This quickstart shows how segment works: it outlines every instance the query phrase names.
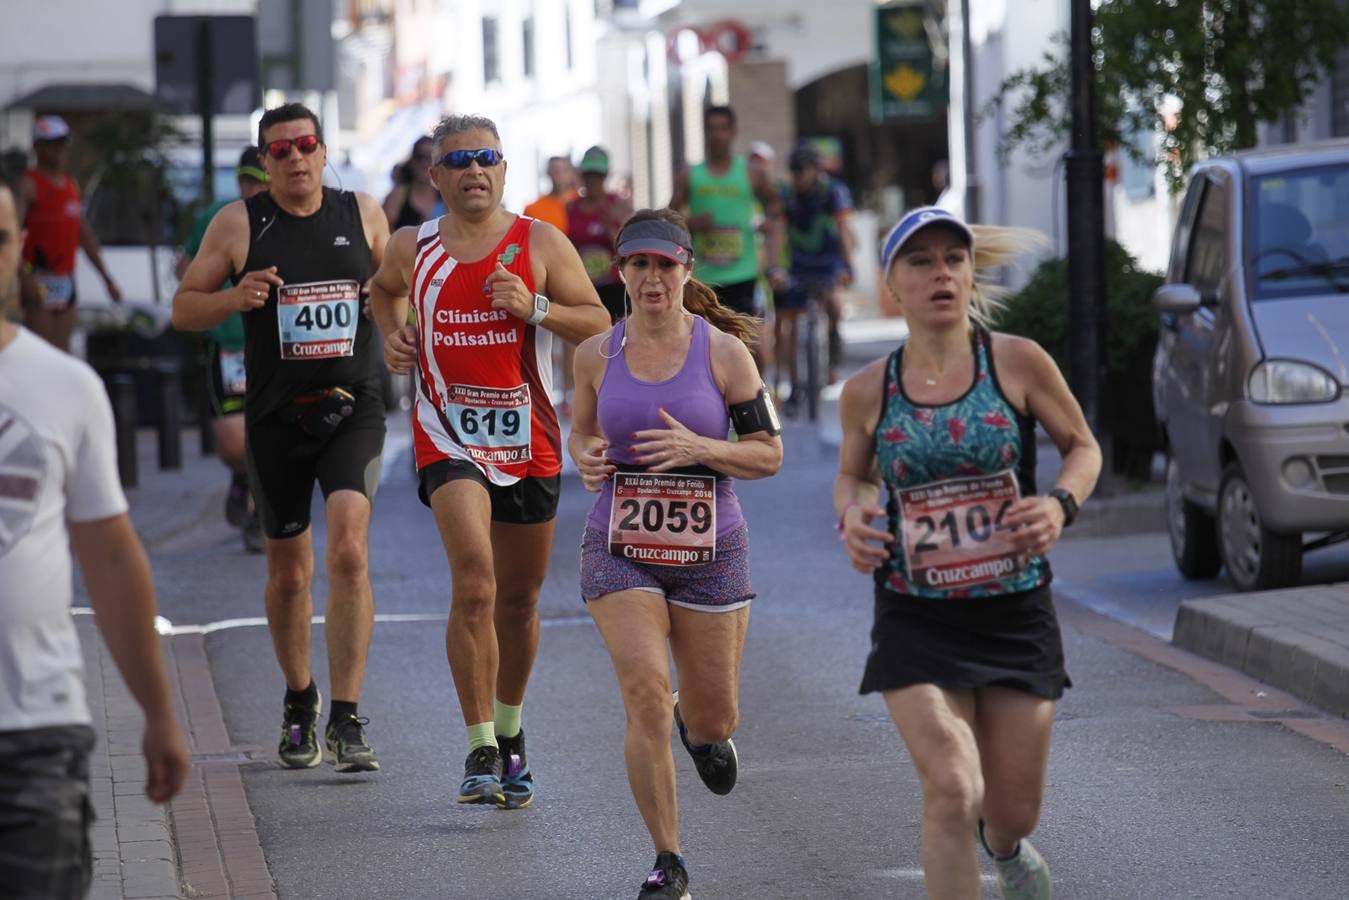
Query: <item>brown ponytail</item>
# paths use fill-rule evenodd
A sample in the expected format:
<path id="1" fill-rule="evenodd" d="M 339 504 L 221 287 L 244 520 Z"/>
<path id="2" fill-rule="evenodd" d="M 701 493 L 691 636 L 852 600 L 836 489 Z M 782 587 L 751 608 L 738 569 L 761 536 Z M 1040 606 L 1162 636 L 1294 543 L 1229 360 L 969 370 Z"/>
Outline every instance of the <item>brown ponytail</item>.
<path id="1" fill-rule="evenodd" d="M 721 304 L 712 288 L 695 278 L 691 278 L 684 286 L 683 306 L 687 311 L 704 318 L 718 329 L 739 339 L 751 348 L 757 339 L 762 321 L 756 317 L 739 313 Z"/>
<path id="2" fill-rule="evenodd" d="M 713 289 L 696 278 L 690 277 L 684 286 L 683 305 L 686 311 L 702 317 L 718 329 L 737 338 L 751 348 L 757 339 L 762 323 L 758 317 L 738 313 L 720 303 Z M 686 232 L 689 230 L 686 220 L 680 213 L 668 208 L 636 210 L 623 224 L 623 228 L 634 222 L 657 220 L 667 222 Z M 620 257 L 615 262 L 620 269 L 626 259 Z"/>

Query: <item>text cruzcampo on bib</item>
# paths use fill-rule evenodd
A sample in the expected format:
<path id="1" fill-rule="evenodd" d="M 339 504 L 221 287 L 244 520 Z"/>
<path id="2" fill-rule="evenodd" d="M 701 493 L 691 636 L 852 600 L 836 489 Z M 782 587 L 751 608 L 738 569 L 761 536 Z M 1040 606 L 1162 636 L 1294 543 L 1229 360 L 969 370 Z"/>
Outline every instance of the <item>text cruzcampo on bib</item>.
<path id="1" fill-rule="evenodd" d="M 609 553 L 640 563 L 676 566 L 700 565 L 714 561 L 716 537 L 716 480 L 714 476 L 635 472 L 616 472 L 613 477 L 613 492 L 609 528 Z"/>
<path id="2" fill-rule="evenodd" d="M 311 360 L 353 356 L 359 318 L 359 285 L 354 279 L 281 285 L 277 290 L 277 318 L 282 360 Z"/>
<path id="3" fill-rule="evenodd" d="M 1004 516 L 1020 496 L 1016 476 L 1010 469 L 993 475 L 952 478 L 896 491 L 902 520 L 903 548 L 907 570 L 913 583 L 934 589 L 965 587 L 1015 575 L 1027 567 L 1028 559 L 1011 542 L 1011 527 L 1004 524 Z"/>

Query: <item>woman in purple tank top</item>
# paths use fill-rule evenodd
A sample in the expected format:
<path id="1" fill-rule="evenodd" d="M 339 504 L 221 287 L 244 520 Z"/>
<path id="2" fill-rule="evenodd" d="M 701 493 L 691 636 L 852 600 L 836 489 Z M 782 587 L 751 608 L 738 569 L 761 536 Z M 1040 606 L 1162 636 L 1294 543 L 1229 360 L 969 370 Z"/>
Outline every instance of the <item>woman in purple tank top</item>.
<path id="1" fill-rule="evenodd" d="M 738 676 L 752 593 L 749 580 L 747 531 L 732 480 L 773 476 L 781 464 L 783 442 L 748 346 L 759 322 L 720 306 L 712 289 L 693 279 L 692 243 L 682 217 L 669 210 L 640 210 L 625 223 L 617 240 L 618 264 L 632 312 L 612 329 L 581 344 L 576 353 L 576 392 L 569 448 L 586 488 L 599 494 L 587 522 L 581 556 L 582 594 L 610 652 L 627 713 L 626 755 L 630 787 L 657 850 L 657 862 L 639 890 L 643 900 L 681 900 L 688 896 L 688 873 L 679 846 L 675 770 L 668 737 L 674 724 L 706 787 L 718 794 L 728 794 L 736 782 L 738 759 L 731 737 L 738 720 Z M 679 690 L 672 699 L 668 659 L 672 652 L 679 675 Z M 734 411 L 738 440 L 728 440 Z"/>

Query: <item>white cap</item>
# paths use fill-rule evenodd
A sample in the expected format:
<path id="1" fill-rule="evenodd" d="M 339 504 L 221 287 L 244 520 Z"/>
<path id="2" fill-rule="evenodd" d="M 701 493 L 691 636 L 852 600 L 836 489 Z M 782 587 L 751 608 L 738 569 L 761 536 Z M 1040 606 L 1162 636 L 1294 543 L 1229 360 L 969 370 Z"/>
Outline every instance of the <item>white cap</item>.
<path id="1" fill-rule="evenodd" d="M 33 141 L 53 141 L 64 140 L 70 136 L 70 129 L 65 120 L 58 116 L 52 115 L 38 117 L 35 121 L 33 131 Z"/>
<path id="2" fill-rule="evenodd" d="M 775 152 L 770 144 L 761 140 L 754 140 L 749 147 L 749 155 L 754 156 L 758 156 L 764 159 L 771 161 L 775 159 Z"/>

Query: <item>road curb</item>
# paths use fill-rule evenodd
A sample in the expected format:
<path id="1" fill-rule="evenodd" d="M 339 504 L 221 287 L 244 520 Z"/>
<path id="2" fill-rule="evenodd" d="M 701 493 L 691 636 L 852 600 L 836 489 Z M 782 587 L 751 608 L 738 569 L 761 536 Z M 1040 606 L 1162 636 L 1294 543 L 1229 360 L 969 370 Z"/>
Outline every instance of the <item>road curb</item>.
<path id="1" fill-rule="evenodd" d="M 169 667 L 176 694 L 180 701 L 194 764 L 182 791 L 170 804 L 170 818 L 185 897 L 221 897 L 275 900 L 276 894 L 242 782 L 239 766 L 249 758 L 231 743 L 216 692 L 202 635 L 188 634 L 172 639 Z"/>
<path id="2" fill-rule="evenodd" d="M 1213 597 L 1183 602 L 1178 610 L 1173 640 L 1177 646 L 1229 666 L 1287 692 L 1327 712 L 1349 718 L 1349 586 L 1339 585 L 1320 588 L 1305 588 Z"/>

